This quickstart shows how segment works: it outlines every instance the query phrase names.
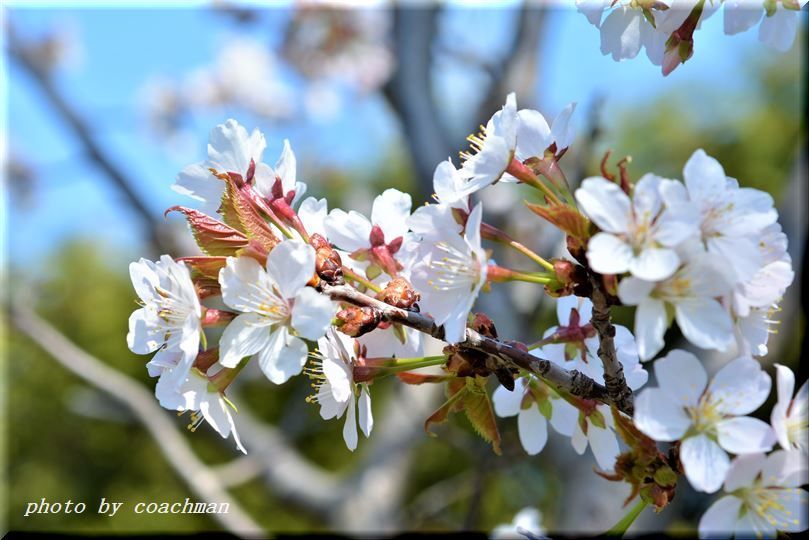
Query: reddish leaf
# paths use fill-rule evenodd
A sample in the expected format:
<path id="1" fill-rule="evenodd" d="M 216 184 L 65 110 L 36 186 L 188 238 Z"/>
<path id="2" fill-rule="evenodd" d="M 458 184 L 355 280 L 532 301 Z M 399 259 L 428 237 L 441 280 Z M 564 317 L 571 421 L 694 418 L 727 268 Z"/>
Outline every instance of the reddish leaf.
<path id="1" fill-rule="evenodd" d="M 219 211 L 226 223 L 232 227 L 242 232 L 249 237 L 257 241 L 265 250 L 270 251 L 280 241 L 267 223 L 250 200 L 247 194 L 242 191 L 231 178 L 225 180 L 226 185 Z"/>
<path id="2" fill-rule="evenodd" d="M 399 379 L 406 384 L 417 385 L 425 383 L 433 383 L 444 382 L 451 377 L 448 375 L 438 375 L 424 374 L 409 372 L 401 372 L 396 374 Z"/>
<path id="3" fill-rule="evenodd" d="M 424 428 L 428 435 L 435 436 L 430 430 L 430 425 L 436 423 L 442 423 L 446 421 L 450 412 L 456 412 L 461 409 L 459 407 L 459 402 L 466 392 L 466 387 L 462 379 L 453 378 L 447 381 L 446 392 L 449 399 L 431 415 L 425 420 Z"/>
<path id="4" fill-rule="evenodd" d="M 226 224 L 215 219 L 197 210 L 181 206 L 175 206 L 168 209 L 165 214 L 176 210 L 184 214 L 193 235 L 201 250 L 208 255 L 217 256 L 229 256 L 234 255 L 236 251 L 248 245 L 248 239 L 245 235 Z"/>
<path id="5" fill-rule="evenodd" d="M 192 278 L 204 277 L 217 280 L 221 269 L 226 265 L 226 256 L 218 256 L 216 257 L 186 257 L 178 258 L 177 260 L 185 263 L 191 268 Z"/>
<path id="6" fill-rule="evenodd" d="M 532 211 L 569 235 L 583 241 L 589 237 L 589 232 L 590 222 L 576 208 L 565 205 L 552 205 L 546 206 L 525 202 L 526 206 Z"/>

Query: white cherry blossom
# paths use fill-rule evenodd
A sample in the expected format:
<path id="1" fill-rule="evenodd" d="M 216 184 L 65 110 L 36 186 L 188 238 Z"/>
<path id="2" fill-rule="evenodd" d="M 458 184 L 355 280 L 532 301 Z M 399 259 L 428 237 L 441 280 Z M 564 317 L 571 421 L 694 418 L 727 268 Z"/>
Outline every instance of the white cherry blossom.
<path id="1" fill-rule="evenodd" d="M 226 266 L 221 270 L 219 279 L 222 289 L 222 299 L 228 306 L 241 312 L 225 329 L 220 340 L 221 365 L 234 368 L 242 358 L 257 354 L 260 367 L 270 381 L 280 384 L 302 371 L 309 350 L 302 338 L 316 340 L 324 335 L 336 310 L 330 299 L 306 285 L 315 272 L 315 253 L 312 247 L 297 240 L 287 240 L 277 245 L 270 253 L 264 269 L 256 260 L 249 257 L 228 257 Z"/>
<path id="2" fill-rule="evenodd" d="M 548 328 L 543 335 L 543 340 L 553 341 L 542 346 L 537 355 L 558 364 L 568 370 L 576 369 L 599 383 L 604 384 L 603 365 L 598 356 L 599 339 L 595 330 L 591 323 L 592 303 L 589 299 L 572 296 L 560 297 L 556 303 L 556 308 L 559 325 Z M 634 338 L 628 328 L 614 324 L 615 330 L 614 342 L 618 359 L 623 368 L 626 381 L 631 389 L 636 390 L 647 382 L 648 374 L 640 362 Z"/>
<path id="3" fill-rule="evenodd" d="M 699 224 L 702 240 L 707 251 L 718 256 L 735 271 L 735 282 L 750 280 L 763 265 L 763 257 L 757 244 L 761 232 L 776 220 L 777 214 L 773 206 L 773 199 L 769 194 L 752 188 L 740 188 L 737 181 L 726 176 L 720 163 L 700 149 L 690 157 L 683 170 L 685 184 L 675 181 L 664 181 L 661 185 L 661 193 L 666 204 L 676 212 L 686 211 L 687 207 L 696 207 L 699 213 Z"/>
<path id="4" fill-rule="evenodd" d="M 431 237 L 423 241 L 423 257 L 414 266 L 412 272 L 412 283 L 421 295 L 420 305 L 422 310 L 432 315 L 437 324 L 444 324 L 445 340 L 450 343 L 456 343 L 464 339 L 467 319 L 478 293 L 486 280 L 488 257 L 481 245 L 480 227 L 482 216 L 482 205 L 478 204 L 470 213 L 463 236 L 452 230 L 439 231 L 442 235 L 435 238 Z"/>
<path id="5" fill-rule="evenodd" d="M 752 2 L 748 0 L 725 0 L 724 5 L 724 30 L 725 34 L 731 35 L 746 31 L 760 22 L 758 37 L 759 41 L 780 52 L 785 52 L 790 49 L 796 37 L 799 18 L 798 8 L 803 8 L 808 0 L 788 0 L 784 3 L 772 3 L 773 13 L 765 16 L 765 2 Z M 787 9 L 784 4 L 792 4 Z"/>
<path id="6" fill-rule="evenodd" d="M 775 363 L 776 371 L 777 402 L 773 408 L 771 415 L 771 423 L 779 443 L 781 447 L 787 450 L 798 449 L 804 456 L 809 453 L 809 382 L 805 382 L 793 396 L 795 384 L 795 374 L 787 367 Z"/>
<path id="7" fill-rule="evenodd" d="M 267 199 L 287 197 L 291 192 L 295 193 L 291 201 L 292 205 L 301 198 L 306 191 L 307 187 L 305 183 L 297 181 L 297 169 L 296 158 L 289 142 L 285 138 L 281 155 L 274 168 L 262 162 L 256 162 L 254 180 L 255 191 Z"/>
<path id="8" fill-rule="evenodd" d="M 743 317 L 736 316 L 734 323 L 737 348 L 740 354 L 761 357 L 767 355 L 768 351 L 767 346 L 770 334 L 777 332 L 773 327 L 781 322 L 774 319 L 775 314 L 778 310 L 778 306 L 774 305 L 769 307 L 759 308 L 751 308 L 747 316 Z"/>
<path id="9" fill-rule="evenodd" d="M 518 416 L 518 435 L 524 450 L 530 455 L 535 455 L 542 451 L 547 441 L 547 421 L 560 433 L 568 437 L 572 436 L 575 422 L 579 412 L 571 405 L 551 392 L 542 382 L 530 375 L 515 380 L 515 389 L 511 391 L 499 385 L 492 397 L 495 414 L 502 418 Z"/>
<path id="10" fill-rule="evenodd" d="M 659 189 L 662 178 L 652 174 L 645 174 L 634 187 L 631 199 L 616 183 L 600 177 L 585 178 L 575 195 L 580 207 L 601 230 L 588 241 L 587 259 L 593 270 L 603 274 L 618 274 L 629 272 L 636 277 L 649 281 L 658 281 L 668 278 L 677 270 L 681 261 L 674 247 L 697 232 L 696 215 L 687 211 L 673 212 L 663 207 Z"/>
<path id="11" fill-rule="evenodd" d="M 172 368 L 172 375 L 164 383 L 176 389 L 180 386 L 198 354 L 202 327 L 201 321 L 202 309 L 187 267 L 164 254 L 157 263 L 142 258 L 130 264 L 130 275 L 133 285 L 143 307 L 133 312 L 129 319 L 129 331 L 127 335 L 127 344 L 132 351 L 138 354 L 156 353 L 149 363 L 149 369 L 161 371 L 165 368 Z"/>
<path id="12" fill-rule="evenodd" d="M 367 384 L 355 383 L 353 377 L 353 365 L 356 358 L 354 340 L 332 328 L 318 340 L 318 354 L 314 357 L 320 360 L 321 366 L 313 370 L 312 375 L 320 381 L 314 400 L 320 405 L 320 414 L 323 419 L 341 418 L 345 413 L 346 417 L 343 432 L 344 440 L 349 450 L 354 451 L 358 444 L 357 422 L 365 436 L 369 437 L 373 427 L 373 420 L 370 396 Z"/>
<path id="13" fill-rule="evenodd" d="M 544 534 L 544 530 L 542 526 L 542 515 L 540 511 L 535 508 L 527 507 L 518 512 L 511 523 L 498 525 L 491 531 L 490 538 L 498 540 L 523 540 L 527 538 L 535 538 L 540 537 Z"/>
<path id="14" fill-rule="evenodd" d="M 729 291 L 730 285 L 726 282 L 725 274 L 715 258 L 708 254 L 699 254 L 688 262 L 671 277 L 661 282 L 645 281 L 635 277 L 624 278 L 619 284 L 618 296 L 625 305 L 637 305 L 635 316 L 635 336 L 641 360 L 652 359 L 664 346 L 663 336 L 670 323 L 668 309 L 673 308 L 674 316 L 683 335 L 692 343 L 702 348 L 724 351 L 734 342 L 733 323 L 727 309 L 716 299 Z"/>
<path id="15" fill-rule="evenodd" d="M 464 161 L 460 172 L 468 179 L 466 185 L 459 193 L 469 195 L 498 181 L 502 176 L 514 157 L 517 140 L 517 132 L 518 120 L 515 93 L 510 93 L 507 97 L 506 102 L 502 109 L 495 113 L 478 135 L 470 135 L 468 139 L 472 147 L 472 152 L 461 153 Z"/>
<path id="16" fill-rule="evenodd" d="M 748 416 L 765 402 L 770 392 L 771 380 L 756 361 L 748 357 L 740 357 L 727 364 L 717 373 L 709 384 L 707 374 L 701 363 L 693 354 L 680 350 L 674 350 L 665 357 L 656 361 L 654 367 L 658 388 L 646 388 L 636 397 L 634 421 L 639 430 L 656 441 L 681 441 L 680 457 L 686 476 L 695 490 L 712 493 L 720 488 L 730 465 L 727 453 L 744 454 L 770 451 L 775 441 L 773 431 L 765 422 Z"/>
<path id="17" fill-rule="evenodd" d="M 408 221 L 412 205 L 411 196 L 395 189 L 388 189 L 374 199 L 370 220 L 354 210 L 347 212 L 340 209 L 333 209 L 324 220 L 324 228 L 330 241 L 339 248 L 347 251 L 360 260 L 369 260 L 390 275 L 396 275 L 404 268 L 397 256 L 405 243 L 412 241 L 408 235 Z"/>
<path id="18" fill-rule="evenodd" d="M 155 391 L 157 399 L 162 407 L 183 413 L 190 412 L 189 430 L 195 431 L 204 420 L 213 427 L 223 438 L 228 438 L 232 433 L 238 449 L 247 454 L 241 442 L 230 410 L 235 411 L 235 407 L 211 384 L 207 376 L 193 367 L 183 378 L 179 389 L 172 387 L 168 383 L 173 377 L 170 369 L 159 378 Z M 216 363 L 209 371 L 216 369 Z"/>
<path id="19" fill-rule="evenodd" d="M 607 471 L 613 471 L 616 459 L 620 453 L 620 449 L 614 429 L 614 422 L 610 408 L 605 405 L 598 405 L 592 414 L 579 413 L 579 419 L 575 422 L 571 442 L 575 451 L 581 456 L 589 446 L 600 469 Z"/>
<path id="20" fill-rule="evenodd" d="M 172 189 L 177 192 L 191 197 L 199 202 L 200 210 L 209 215 L 215 215 L 219 207 L 224 189 L 224 183 L 215 177 L 209 169 L 214 169 L 220 173 L 236 173 L 246 180 L 252 162 L 257 168 L 267 144 L 264 135 L 256 128 L 249 135 L 246 129 L 233 119 L 229 119 L 223 124 L 219 124 L 211 131 L 208 147 L 208 160 L 185 167 L 178 175 Z"/>
<path id="21" fill-rule="evenodd" d="M 779 450 L 768 455 L 757 453 L 739 456 L 733 460 L 724 483 L 725 495 L 711 505 L 699 521 L 699 538 L 776 538 L 778 532 L 797 533 L 805 531 L 809 526 L 808 512 L 809 492 L 799 487 L 806 484 L 808 472 L 805 457 L 794 451 Z"/>

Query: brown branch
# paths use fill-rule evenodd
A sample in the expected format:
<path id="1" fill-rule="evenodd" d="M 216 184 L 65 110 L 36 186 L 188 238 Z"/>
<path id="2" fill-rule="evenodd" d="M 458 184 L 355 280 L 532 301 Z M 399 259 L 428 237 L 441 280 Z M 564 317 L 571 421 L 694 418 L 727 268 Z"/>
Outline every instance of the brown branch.
<path id="1" fill-rule="evenodd" d="M 50 355 L 60 364 L 92 385 L 106 392 L 126 405 L 149 433 L 168 462 L 196 496 L 207 503 L 228 503 L 229 511 L 212 515 L 227 531 L 245 537 L 265 537 L 265 532 L 241 507 L 222 485 L 217 475 L 196 456 L 185 438 L 179 434 L 175 424 L 155 400 L 153 395 L 140 384 L 90 355 L 78 347 L 27 307 L 16 305 L 11 310 L 11 318 L 14 325 Z"/>
<path id="2" fill-rule="evenodd" d="M 615 329 L 611 322 L 609 301 L 603 287 L 601 280 L 591 274 L 592 291 L 592 301 L 593 305 L 591 321 L 599 336 L 599 344 L 598 355 L 602 362 L 604 370 L 604 379 L 607 393 L 611 402 L 615 403 L 618 408 L 631 416 L 634 411 L 634 403 L 633 394 L 626 382 L 622 365 L 618 359 L 614 343 Z"/>
<path id="3" fill-rule="evenodd" d="M 631 392 L 629 401 L 616 399 L 616 394 L 576 370 L 569 371 L 547 360 L 539 358 L 524 350 L 498 340 L 483 336 L 472 329 L 467 328 L 465 340 L 457 345 L 463 348 L 484 352 L 502 361 L 508 366 L 515 366 L 531 372 L 560 389 L 580 398 L 594 400 L 613 405 L 623 412 L 632 415 Z M 364 294 L 349 286 L 333 286 L 324 284 L 321 289 L 333 299 L 375 309 L 383 320 L 402 324 L 428 334 L 437 339 L 444 340 L 444 328 L 436 325 L 432 318 L 416 312 L 397 308 Z"/>

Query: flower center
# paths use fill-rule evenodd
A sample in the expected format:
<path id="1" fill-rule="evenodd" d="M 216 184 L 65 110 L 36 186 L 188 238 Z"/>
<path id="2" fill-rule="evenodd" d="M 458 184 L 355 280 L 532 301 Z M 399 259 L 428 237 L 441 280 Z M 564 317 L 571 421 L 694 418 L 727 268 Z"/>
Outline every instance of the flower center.
<path id="1" fill-rule="evenodd" d="M 427 281 L 433 288 L 440 291 L 444 291 L 461 288 L 468 288 L 470 292 L 473 291 L 480 275 L 480 265 L 473 253 L 467 253 L 446 242 L 439 242 L 436 246 L 437 250 L 443 253 L 442 257 L 432 260 L 429 266 L 436 274 L 434 279 Z"/>
<path id="2" fill-rule="evenodd" d="M 695 407 L 687 408 L 687 411 L 691 419 L 695 430 L 700 433 L 704 433 L 708 435 L 716 435 L 715 430 L 715 426 L 723 417 L 719 410 L 719 403 L 710 399 L 710 394 L 706 393 L 700 398 L 699 404 Z"/>

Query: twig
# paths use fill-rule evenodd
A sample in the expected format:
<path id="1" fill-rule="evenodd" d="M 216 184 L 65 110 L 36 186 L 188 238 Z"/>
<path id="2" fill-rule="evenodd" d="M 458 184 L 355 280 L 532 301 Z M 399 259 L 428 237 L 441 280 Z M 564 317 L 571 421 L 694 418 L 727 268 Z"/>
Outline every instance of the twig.
<path id="1" fill-rule="evenodd" d="M 592 301 L 593 305 L 591 321 L 598 334 L 599 344 L 598 355 L 603 365 L 605 386 L 611 402 L 615 404 L 619 409 L 631 416 L 634 410 L 634 403 L 633 394 L 626 382 L 622 366 L 618 358 L 614 343 L 615 329 L 611 322 L 609 303 L 601 281 L 591 274 L 592 292 Z"/>
<path id="2" fill-rule="evenodd" d="M 78 347 L 27 307 L 16 305 L 12 308 L 11 316 L 13 324 L 63 366 L 94 386 L 106 392 L 126 405 L 150 434 L 168 462 L 186 483 L 195 495 L 207 503 L 228 504 L 228 512 L 211 515 L 227 530 L 243 537 L 266 537 L 266 533 L 241 507 L 220 483 L 215 473 L 196 456 L 164 410 L 159 406 L 151 393 L 129 377 L 108 366 Z"/>
<path id="3" fill-rule="evenodd" d="M 521 349 L 501 341 L 483 336 L 467 327 L 465 340 L 457 345 L 464 348 L 481 351 L 501 360 L 508 365 L 515 366 L 530 371 L 558 388 L 578 397 L 614 405 L 621 411 L 631 415 L 631 401 L 615 399 L 616 395 L 608 392 L 606 388 L 576 370 L 569 371 L 547 360 L 539 358 Z M 323 285 L 323 291 L 334 300 L 346 302 L 375 309 L 385 321 L 399 323 L 428 334 L 437 339 L 444 339 L 444 328 L 435 324 L 431 318 L 419 313 L 394 307 L 359 292 L 348 286 L 337 286 Z"/>

